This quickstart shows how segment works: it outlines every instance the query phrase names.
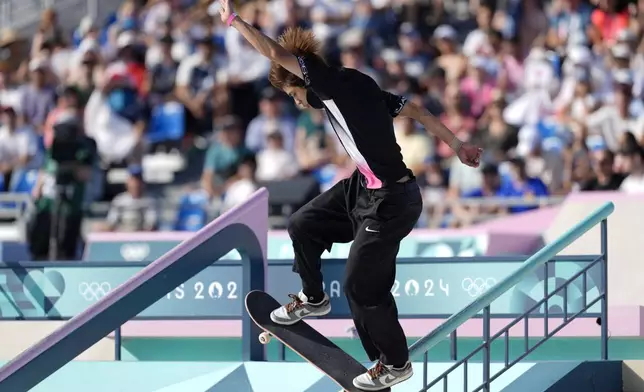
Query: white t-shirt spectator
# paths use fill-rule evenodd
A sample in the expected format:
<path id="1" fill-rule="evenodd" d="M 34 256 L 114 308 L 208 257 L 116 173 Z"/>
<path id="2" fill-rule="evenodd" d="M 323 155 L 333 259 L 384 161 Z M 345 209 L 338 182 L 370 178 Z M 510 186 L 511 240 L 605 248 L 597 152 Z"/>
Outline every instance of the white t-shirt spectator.
<path id="1" fill-rule="evenodd" d="M 270 61 L 254 49 L 241 35 L 236 29 L 228 29 L 225 34 L 225 42 L 228 55 L 227 77 L 234 78 L 244 82 L 250 82 L 265 76 L 268 74 L 270 67 Z"/>
<path id="2" fill-rule="evenodd" d="M 615 106 L 609 105 L 601 108 L 587 117 L 587 124 L 589 135 L 598 135 L 602 137 L 607 147 L 613 151 L 618 151 L 620 136 L 625 132 L 632 132 L 638 139 L 644 130 L 644 116 L 637 118 L 622 118 Z"/>
<path id="3" fill-rule="evenodd" d="M 472 168 L 461 163 L 458 158 L 453 158 L 450 167 L 449 188 L 458 189 L 460 194 L 468 193 L 482 186 L 482 176 L 480 168 Z"/>
<path id="4" fill-rule="evenodd" d="M 256 178 L 260 181 L 277 181 L 290 179 L 298 173 L 298 168 L 296 160 L 293 154 L 283 149 L 265 149 L 257 154 L 257 165 Z"/>
<path id="5" fill-rule="evenodd" d="M 294 119 L 288 116 L 280 116 L 279 118 L 271 119 L 266 116 L 260 114 L 249 123 L 246 133 L 245 145 L 251 150 L 257 153 L 266 147 L 268 135 L 273 131 L 277 130 L 281 133 L 284 144 L 284 148 L 288 151 L 293 151 L 296 127 L 296 123 Z"/>
<path id="6" fill-rule="evenodd" d="M 620 186 L 620 190 L 627 193 L 634 194 L 644 193 L 644 173 L 635 174 L 634 173 L 627 176 L 623 181 Z"/>
<path id="7" fill-rule="evenodd" d="M 124 192 L 113 198 L 107 218 L 107 223 L 114 227 L 116 231 L 125 232 L 134 232 L 144 230 L 156 230 L 158 223 L 158 206 L 156 200 L 150 197 L 133 198 L 131 194 Z"/>
<path id="8" fill-rule="evenodd" d="M 12 133 L 6 126 L 0 126 L 0 162 L 4 163 L 13 164 L 17 163 L 19 159 L 26 156 L 31 158 L 27 166 L 38 165 L 37 159 L 38 153 L 38 145 L 35 133 L 33 131 L 30 127 L 20 127 Z"/>
<path id="9" fill-rule="evenodd" d="M 176 81 L 176 86 L 192 86 L 193 71 L 197 68 L 203 65 L 203 55 L 200 53 L 193 53 L 193 54 L 185 58 L 181 61 L 177 70 Z M 214 59 L 204 66 L 207 68 L 208 75 L 213 83 L 219 79 L 216 78 L 221 77 L 217 72 L 217 66 L 221 64 Z"/>
<path id="10" fill-rule="evenodd" d="M 246 179 L 241 179 L 231 184 L 226 191 L 223 201 L 223 211 L 227 211 L 233 207 L 246 201 L 257 189 L 257 185 L 253 181 Z"/>
<path id="11" fill-rule="evenodd" d="M 401 155 L 402 153 L 404 163 L 411 168 L 417 167 L 425 162 L 425 159 L 432 155 L 434 151 L 432 140 L 424 134 L 418 133 L 409 134 L 407 135 L 398 130 L 394 133 L 396 134 L 396 140 L 401 149 Z"/>

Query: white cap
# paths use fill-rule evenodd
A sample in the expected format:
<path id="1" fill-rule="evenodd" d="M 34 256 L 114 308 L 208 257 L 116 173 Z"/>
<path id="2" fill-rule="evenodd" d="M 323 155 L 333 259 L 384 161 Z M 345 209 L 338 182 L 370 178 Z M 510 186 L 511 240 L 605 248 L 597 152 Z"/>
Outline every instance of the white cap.
<path id="1" fill-rule="evenodd" d="M 128 46 L 133 45 L 137 40 L 136 34 L 130 31 L 125 31 L 119 34 L 117 39 L 116 44 L 119 49 L 124 48 Z"/>
<path id="2" fill-rule="evenodd" d="M 572 64 L 577 65 L 589 65 L 592 60 L 592 54 L 588 48 L 584 46 L 576 46 L 569 49 L 568 55 L 568 60 L 570 60 Z"/>
<path id="3" fill-rule="evenodd" d="M 403 57 L 402 52 L 396 49 L 388 48 L 381 51 L 381 55 L 382 59 L 386 62 L 397 62 L 401 61 Z"/>
<path id="4" fill-rule="evenodd" d="M 629 59 L 631 56 L 631 52 L 630 48 L 627 44 L 621 43 L 622 44 L 617 44 L 613 46 L 612 45 L 611 52 L 612 56 L 617 59 Z"/>
<path id="5" fill-rule="evenodd" d="M 435 30 L 433 34 L 433 37 L 437 39 L 441 39 L 456 40 L 458 36 L 457 32 L 456 31 L 452 26 L 448 25 L 439 25 Z"/>
<path id="6" fill-rule="evenodd" d="M 358 47 L 363 45 L 364 33 L 363 29 L 357 28 L 353 28 L 346 31 L 340 35 L 338 40 L 338 44 L 341 49 L 345 49 Z"/>

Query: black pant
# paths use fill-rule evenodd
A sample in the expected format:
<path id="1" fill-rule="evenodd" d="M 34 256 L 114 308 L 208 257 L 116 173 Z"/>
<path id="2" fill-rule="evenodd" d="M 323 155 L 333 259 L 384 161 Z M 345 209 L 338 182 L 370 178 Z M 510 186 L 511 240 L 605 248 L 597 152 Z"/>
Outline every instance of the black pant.
<path id="1" fill-rule="evenodd" d="M 73 214 L 65 215 L 61 214 L 58 218 L 57 225 L 57 236 L 56 240 L 57 248 L 57 260 L 76 260 L 78 257 L 77 253 L 79 241 L 81 239 L 82 215 L 78 214 Z M 50 240 L 52 225 L 52 213 L 49 211 L 39 211 L 35 217 L 29 235 L 29 244 L 33 259 L 39 261 L 50 259 Z"/>
<path id="2" fill-rule="evenodd" d="M 346 265 L 346 274 L 343 286 L 360 339 L 367 354 L 371 360 L 379 359 L 385 364 L 397 366 L 403 365 L 409 358 L 406 338 L 398 319 L 398 312 L 391 290 L 395 280 L 396 258 L 401 240 L 409 234 L 419 218 L 422 208 L 422 200 L 419 188 L 414 178 L 404 183 L 394 183 L 377 190 L 370 190 L 363 186 L 364 178 L 356 171 L 351 177 L 340 182 L 308 203 L 291 216 L 288 231 L 293 243 L 295 256 L 294 271 L 298 272 L 302 280 L 304 293 L 309 297 L 319 298 L 323 296 L 323 281 L 321 271 L 321 255 L 325 249 L 330 250 L 332 243 L 345 243 L 353 241 Z"/>

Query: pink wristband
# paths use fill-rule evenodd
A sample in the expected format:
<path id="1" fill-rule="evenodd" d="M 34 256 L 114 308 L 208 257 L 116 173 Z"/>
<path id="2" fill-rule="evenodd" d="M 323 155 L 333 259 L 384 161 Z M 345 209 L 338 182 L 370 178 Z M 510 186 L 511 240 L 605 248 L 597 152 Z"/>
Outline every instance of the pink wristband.
<path id="1" fill-rule="evenodd" d="M 227 21 L 227 26 L 231 26 L 234 20 L 238 15 L 236 13 L 232 13 L 229 17 Z"/>

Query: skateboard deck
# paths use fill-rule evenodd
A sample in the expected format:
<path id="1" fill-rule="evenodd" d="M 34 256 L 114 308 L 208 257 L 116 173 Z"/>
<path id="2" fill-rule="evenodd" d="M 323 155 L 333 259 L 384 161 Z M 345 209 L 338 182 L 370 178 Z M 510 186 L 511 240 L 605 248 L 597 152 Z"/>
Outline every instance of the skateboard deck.
<path id="1" fill-rule="evenodd" d="M 344 351 L 304 321 L 288 326 L 280 325 L 271 321 L 270 316 L 271 312 L 282 305 L 270 295 L 262 291 L 255 290 L 248 293 L 245 299 L 245 306 L 252 320 L 265 332 L 259 337 L 263 344 L 269 343 L 266 334 L 275 338 L 295 352 L 308 362 L 315 366 L 339 385 L 344 391 L 353 392 L 364 392 L 353 385 L 353 379 L 358 375 L 367 371 L 365 367 Z M 392 389 L 386 389 L 382 392 L 390 392 Z"/>

